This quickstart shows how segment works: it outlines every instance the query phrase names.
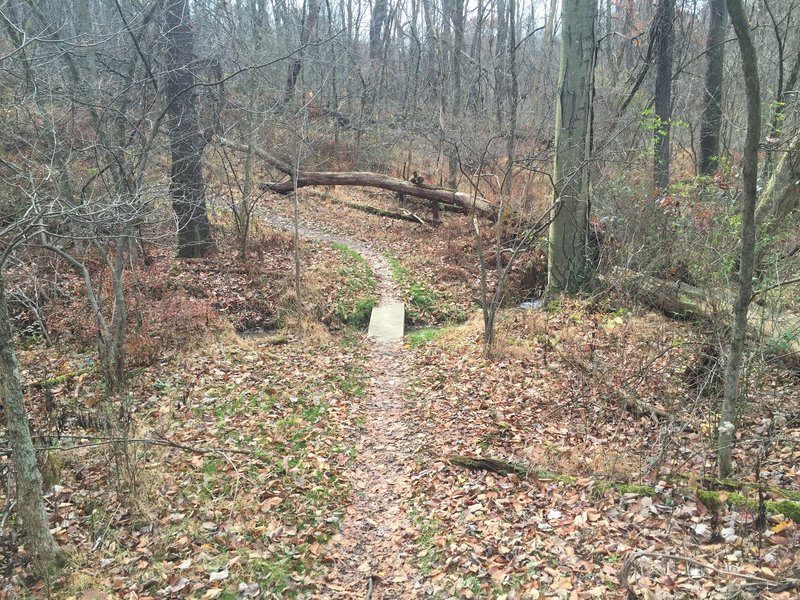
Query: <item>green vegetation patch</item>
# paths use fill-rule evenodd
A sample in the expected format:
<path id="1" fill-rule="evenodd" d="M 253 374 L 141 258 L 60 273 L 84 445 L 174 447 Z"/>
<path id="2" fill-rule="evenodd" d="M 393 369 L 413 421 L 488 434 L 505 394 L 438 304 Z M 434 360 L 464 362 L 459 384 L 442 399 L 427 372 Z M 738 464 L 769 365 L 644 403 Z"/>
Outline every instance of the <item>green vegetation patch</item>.
<path id="1" fill-rule="evenodd" d="M 463 309 L 454 303 L 447 300 L 438 292 L 428 285 L 417 278 L 411 269 L 402 263 L 396 255 L 388 252 L 387 257 L 392 273 L 393 278 L 401 288 L 406 307 L 406 320 L 407 324 L 462 323 L 466 320 L 467 316 Z"/>
<path id="2" fill-rule="evenodd" d="M 406 336 L 407 340 L 411 347 L 419 347 L 434 341 L 440 337 L 446 332 L 446 328 L 429 327 L 411 331 Z"/>
<path id="3" fill-rule="evenodd" d="M 377 282 L 375 274 L 361 255 L 348 247 L 341 244 L 333 244 L 334 248 L 339 251 L 343 259 L 342 264 L 337 270 L 338 274 L 344 279 L 344 287 L 340 292 L 334 303 L 333 316 L 336 321 L 344 326 L 361 327 L 368 325 L 372 309 L 379 303 L 376 292 Z"/>

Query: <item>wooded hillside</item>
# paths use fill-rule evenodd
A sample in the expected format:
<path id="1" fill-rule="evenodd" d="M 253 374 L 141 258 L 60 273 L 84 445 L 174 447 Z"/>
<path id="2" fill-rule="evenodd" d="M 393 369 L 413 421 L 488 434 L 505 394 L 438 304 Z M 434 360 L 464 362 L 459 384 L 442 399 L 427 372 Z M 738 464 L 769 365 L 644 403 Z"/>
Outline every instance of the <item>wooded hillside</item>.
<path id="1" fill-rule="evenodd" d="M 353 1 L 11 0 L 0 7 L 0 600 L 32 597 L 73 599 L 240 598 L 796 598 L 800 591 L 800 287 L 800 10 L 794 1 L 390 0 Z"/>

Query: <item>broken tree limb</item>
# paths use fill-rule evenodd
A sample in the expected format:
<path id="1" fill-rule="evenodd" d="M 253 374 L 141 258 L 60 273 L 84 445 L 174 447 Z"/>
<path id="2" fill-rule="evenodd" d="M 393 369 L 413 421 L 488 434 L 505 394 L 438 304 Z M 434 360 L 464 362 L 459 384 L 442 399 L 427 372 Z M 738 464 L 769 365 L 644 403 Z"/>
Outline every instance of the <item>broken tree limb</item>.
<path id="1" fill-rule="evenodd" d="M 513 473 L 519 475 L 527 475 L 529 471 L 526 467 L 520 464 L 499 459 L 484 457 L 473 457 L 461 455 L 453 455 L 448 458 L 448 462 L 453 465 L 463 467 L 472 470 L 484 470 L 504 475 Z"/>
<path id="2" fill-rule="evenodd" d="M 428 225 L 425 221 L 414 213 L 407 211 L 401 213 L 390 211 L 367 205 L 360 204 L 335 198 L 330 199 L 335 203 L 340 204 L 359 211 L 383 217 L 411 222 L 424 225 Z"/>
<path id="3" fill-rule="evenodd" d="M 780 592 L 800 589 L 800 579 L 772 579 L 721 568 L 714 565 L 685 556 L 643 551 L 635 551 L 630 553 L 618 575 L 619 584 L 627 591 L 627 598 L 633 599 L 640 598 L 628 581 L 630 569 L 636 560 L 643 557 L 665 561 L 669 560 L 694 566 L 720 575 L 724 577 L 732 577 L 741 579 L 756 587 L 764 588 L 768 591 L 775 592 Z"/>
<path id="4" fill-rule="evenodd" d="M 496 214 L 495 206 L 483 198 L 457 191 L 423 184 L 416 184 L 406 180 L 371 172 L 301 171 L 297 173 L 297 187 L 324 186 L 343 186 L 372 187 L 401 193 L 407 195 L 459 206 L 465 210 L 474 210 L 490 218 L 494 218 Z M 260 185 L 261 189 L 283 194 L 291 193 L 294 188 L 294 170 L 292 166 L 260 149 L 256 149 L 255 154 L 276 169 L 289 176 L 289 180 L 278 182 L 264 182 Z M 249 151 L 249 146 L 237 143 L 219 136 L 216 142 L 225 147 L 244 152 Z"/>
<path id="5" fill-rule="evenodd" d="M 449 464 L 475 471 L 487 471 L 503 475 L 513 474 L 522 477 L 528 476 L 544 480 L 553 480 L 568 484 L 577 481 L 577 477 L 540 468 L 532 467 L 502 459 L 481 456 L 449 455 L 445 459 Z M 675 490 L 694 496 L 710 510 L 717 510 L 723 503 L 735 507 L 754 509 L 758 508 L 759 499 L 747 497 L 744 493 L 724 493 L 697 486 L 697 482 L 687 485 L 676 481 Z M 772 495 L 777 495 L 779 499 L 764 501 L 764 508 L 768 514 L 779 514 L 796 522 L 800 517 L 800 501 L 784 499 L 797 493 L 790 490 L 763 488 Z M 616 481 L 598 478 L 594 482 L 594 489 L 599 490 L 614 490 L 624 494 L 635 493 L 643 496 L 658 497 L 663 491 L 651 485 Z M 755 488 L 755 484 L 750 485 Z"/>
<path id="6" fill-rule="evenodd" d="M 636 417 L 648 415 L 652 417 L 657 421 L 662 420 L 677 424 L 685 431 L 696 432 L 698 428 L 693 424 L 679 417 L 674 413 L 668 411 L 636 398 L 623 386 L 616 385 L 609 381 L 605 375 L 593 365 L 574 354 L 567 354 L 556 347 L 557 352 L 562 359 L 569 364 L 573 364 L 578 366 L 592 377 L 600 378 L 609 389 L 616 389 L 625 409 Z"/>
<path id="7" fill-rule="evenodd" d="M 633 289 L 650 305 L 670 314 L 699 319 L 710 319 L 721 316 L 728 318 L 731 313 L 734 298 L 732 294 L 723 292 L 712 295 L 699 288 L 680 282 L 668 281 L 630 271 L 619 269 L 616 274 L 618 282 Z M 786 311 L 776 311 L 759 304 L 752 303 L 748 317 L 748 332 L 750 336 L 766 343 L 771 352 L 788 362 L 797 363 L 800 359 L 800 316 Z"/>

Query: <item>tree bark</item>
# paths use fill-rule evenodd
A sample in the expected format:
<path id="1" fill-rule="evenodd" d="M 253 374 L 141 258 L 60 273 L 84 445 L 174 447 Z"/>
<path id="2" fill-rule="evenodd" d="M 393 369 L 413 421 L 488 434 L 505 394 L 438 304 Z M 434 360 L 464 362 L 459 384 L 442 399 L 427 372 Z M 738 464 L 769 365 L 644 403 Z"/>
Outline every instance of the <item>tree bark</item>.
<path id="1" fill-rule="evenodd" d="M 705 84 L 704 107 L 701 120 L 699 172 L 703 175 L 712 175 L 717 169 L 720 150 L 720 132 L 722 117 L 723 70 L 725 51 L 725 36 L 727 28 L 727 15 L 725 0 L 711 0 L 709 4 L 710 16 L 710 23 L 706 46 L 707 60 L 707 67 L 705 75 Z"/>
<path id="2" fill-rule="evenodd" d="M 556 109 L 554 182 L 555 194 L 549 237 L 548 276 L 548 290 L 574 292 L 583 286 L 588 278 L 589 263 L 587 255 L 589 196 L 590 129 L 594 62 L 594 33 L 596 6 L 595 0 L 563 0 L 562 5 L 562 27 L 559 84 Z"/>
<path id="3" fill-rule="evenodd" d="M 743 155 L 742 176 L 743 185 L 742 204 L 741 246 L 739 277 L 739 289 L 733 311 L 733 323 L 728 361 L 725 369 L 723 406 L 721 410 L 718 443 L 720 477 L 727 477 L 732 470 L 732 446 L 734 441 L 739 391 L 739 379 L 747 330 L 749 305 L 751 301 L 756 250 L 756 234 L 755 213 L 757 200 L 758 152 L 761 129 L 761 109 L 760 86 L 756 51 L 750 35 L 748 18 L 742 0 L 727 0 L 728 11 L 739 42 L 747 103 L 747 132 Z"/>
<path id="4" fill-rule="evenodd" d="M 214 248 L 206 210 L 205 187 L 202 169 L 202 154 L 208 140 L 201 135 L 199 124 L 195 75 L 191 68 L 195 58 L 193 52 L 193 32 L 190 19 L 187 0 L 165 0 L 165 15 L 164 32 L 166 39 L 166 100 L 168 105 L 171 154 L 172 159 L 170 188 L 173 208 L 177 219 L 178 253 L 179 257 L 199 257 L 207 254 Z"/>
<path id="5" fill-rule="evenodd" d="M 508 0 L 509 26 L 507 55 L 509 72 L 506 91 L 508 98 L 508 126 L 506 144 L 506 151 L 507 169 L 502 182 L 501 193 L 507 197 L 511 195 L 513 182 L 514 164 L 516 160 L 516 133 L 518 117 L 519 89 L 517 69 L 516 26 L 516 0 Z"/>
<path id="6" fill-rule="evenodd" d="M 549 63 L 548 58 L 549 57 L 553 40 L 553 32 L 558 0 L 550 0 L 545 27 L 542 39 L 542 44 L 538 52 L 533 68 L 533 76 L 532 83 L 530 88 L 532 97 L 537 106 L 542 104 L 544 93 L 540 89 L 540 85 L 543 78 L 545 69 Z"/>
<path id="7" fill-rule="evenodd" d="M 663 193 L 668 187 L 670 179 L 670 134 L 672 115 L 671 95 L 673 64 L 673 27 L 675 0 L 659 0 L 656 16 L 656 34 L 657 66 L 654 101 L 654 110 L 656 121 L 653 133 L 654 139 L 654 187 L 658 189 Z"/>
<path id="8" fill-rule="evenodd" d="M 24 405 L 19 372 L 6 300 L 3 277 L 0 272 L 0 397 L 4 399 L 7 432 L 17 486 L 17 498 L 16 509 L 25 537 L 25 545 L 39 572 L 45 574 L 62 565 L 64 561 L 64 556 L 51 534 L 42 493 L 42 478 L 38 468 Z"/>
<path id="9" fill-rule="evenodd" d="M 494 91 L 496 104 L 496 113 L 498 128 L 501 132 L 505 130 L 504 117 L 504 100 L 506 96 L 507 60 L 507 15 L 506 0 L 496 0 L 496 18 L 497 30 L 495 51 L 495 55 L 499 57 L 499 64 L 495 64 L 495 87 Z"/>

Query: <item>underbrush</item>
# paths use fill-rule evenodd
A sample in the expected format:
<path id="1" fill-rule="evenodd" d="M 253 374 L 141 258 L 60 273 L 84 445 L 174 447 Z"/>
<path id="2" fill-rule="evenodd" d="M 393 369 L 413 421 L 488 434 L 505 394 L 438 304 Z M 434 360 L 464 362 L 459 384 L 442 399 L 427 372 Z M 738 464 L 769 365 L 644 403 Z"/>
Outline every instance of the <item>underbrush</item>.
<path id="1" fill-rule="evenodd" d="M 336 533 L 351 489 L 342 475 L 356 457 L 349 431 L 357 430 L 365 381 L 363 358 L 350 347 L 308 338 L 278 345 L 250 343 L 230 333 L 204 338 L 203 343 L 137 373 L 128 389 L 136 419 L 128 449 L 137 469 L 136 487 L 115 485 L 103 429 L 81 428 L 71 423 L 68 437 L 50 444 L 63 449 L 50 451 L 48 462 L 59 467 L 48 471 L 51 499 L 61 506 L 54 534 L 61 545 L 71 550 L 72 566 L 50 585 L 56 598 L 91 592 L 103 595 L 204 595 L 212 599 L 247 590 L 263 597 L 309 597 L 324 566 L 325 543 Z M 27 556 L 10 551 L 1 567 L 16 590 L 25 593 L 25 581 L 13 573 L 25 573 Z M 33 583 L 26 593 L 44 594 L 43 583 Z"/>
<path id="2" fill-rule="evenodd" d="M 466 313 L 463 306 L 448 299 L 440 292 L 436 291 L 433 286 L 421 280 L 412 268 L 407 266 L 394 253 L 388 253 L 387 257 L 392 271 L 392 275 L 396 282 L 400 285 L 401 293 L 406 305 L 406 322 L 411 325 L 427 325 L 443 323 L 460 323 L 466 320 Z"/>
<path id="3" fill-rule="evenodd" d="M 52 345 L 45 346 L 34 322 L 19 355 L 36 446 L 51 448 L 39 457 L 50 499 L 63 507 L 55 533 L 60 544 L 70 549 L 76 569 L 57 588 L 66 595 L 92 590 L 123 594 L 118 582 L 124 580 L 128 593 L 186 594 L 208 585 L 215 597 L 223 597 L 228 576 L 274 597 L 294 597 L 312 589 L 324 554 L 322 544 L 338 530 L 338 518 L 350 489 L 340 476 L 355 455 L 348 438 L 364 388 L 363 372 L 349 328 L 365 324 L 377 300 L 375 275 L 360 256 L 346 248 L 311 242 L 303 243 L 303 300 L 308 309 L 298 316 L 294 303 L 291 236 L 271 233 L 250 245 L 261 259 L 241 261 L 218 234 L 218 252 L 206 259 L 179 260 L 166 253 L 148 256 L 148 263 L 124 272 L 129 327 L 125 342 L 127 387 L 109 399 L 96 365 L 96 326 L 88 309 L 83 281 L 57 264 L 59 288 L 40 308 Z M 0 540 L 2 573 L 25 575 L 29 559 L 5 533 Z M 278 329 L 284 329 L 255 347 L 234 335 L 234 331 Z M 110 293 L 109 274 L 94 266 L 92 273 L 105 311 Z M 327 330 L 345 328 L 338 347 Z M 24 589 L 24 579 L 14 578 L 14 589 Z M 38 582 L 29 591 L 35 595 L 44 592 Z M 18 304 L 18 317 L 30 318 Z"/>
<path id="4" fill-rule="evenodd" d="M 751 374 L 750 398 L 741 415 L 740 434 L 734 453 L 738 469 L 735 481 L 721 482 L 714 478 L 716 438 L 713 419 L 718 402 L 701 396 L 684 377 L 705 342 L 690 322 L 677 323 L 655 313 L 632 309 L 607 301 L 581 301 L 563 297 L 539 310 L 502 309 L 498 317 L 497 357 L 488 361 L 480 352 L 481 323 L 479 317 L 433 336 L 421 331 L 408 346 L 416 377 L 406 394 L 418 422 L 426 424 L 426 444 L 418 462 L 413 515 L 417 515 L 416 564 L 425 574 L 433 597 L 491 597 L 512 592 L 566 597 L 568 592 L 604 598 L 618 589 L 618 577 L 627 557 L 658 544 L 661 552 L 743 571 L 750 563 L 767 566 L 776 579 L 791 577 L 797 558 L 796 502 L 797 424 L 768 439 L 770 422 L 787 418 L 800 408 L 796 381 L 777 368 Z M 467 469 L 450 462 L 454 455 L 509 461 L 531 471 L 528 476 Z M 672 589 L 679 597 L 702 597 L 690 577 Z M 704 590 L 725 590 L 730 581 L 706 571 Z M 760 497 L 766 514 L 766 530 L 758 527 Z M 671 418 L 660 418 L 638 405 L 666 411 Z M 652 589 L 645 568 L 641 588 Z M 754 469 L 753 456 L 767 457 Z"/>

